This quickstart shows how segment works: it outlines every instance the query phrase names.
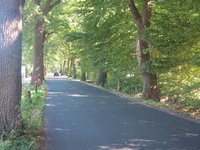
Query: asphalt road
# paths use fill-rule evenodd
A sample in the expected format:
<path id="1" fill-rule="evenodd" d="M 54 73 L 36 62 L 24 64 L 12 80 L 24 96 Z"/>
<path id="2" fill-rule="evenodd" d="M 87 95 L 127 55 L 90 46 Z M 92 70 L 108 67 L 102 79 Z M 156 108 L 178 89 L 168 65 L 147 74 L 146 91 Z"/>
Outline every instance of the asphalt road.
<path id="1" fill-rule="evenodd" d="M 200 124 L 176 116 L 171 114 L 138 104 L 134 102 L 99 89 L 74 81 L 63 79 L 61 80 L 51 79 L 46 82 L 48 90 L 46 101 L 45 118 L 45 126 L 47 134 L 47 144 L 48 150 L 200 150 Z"/>

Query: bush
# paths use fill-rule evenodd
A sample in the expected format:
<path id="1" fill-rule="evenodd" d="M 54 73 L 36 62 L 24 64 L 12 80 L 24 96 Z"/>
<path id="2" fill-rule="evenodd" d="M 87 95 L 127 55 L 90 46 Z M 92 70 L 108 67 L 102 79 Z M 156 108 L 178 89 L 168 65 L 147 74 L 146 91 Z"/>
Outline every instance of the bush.
<path id="1" fill-rule="evenodd" d="M 9 135 L 8 137 L 4 138 L 2 137 L 0 141 L 0 150 L 31 150 L 35 149 L 36 145 L 36 144 L 35 140 L 31 138 L 24 135 L 22 135 L 15 131 L 12 131 Z"/>
<path id="2" fill-rule="evenodd" d="M 108 82 L 107 84 L 109 88 L 113 88 L 117 89 L 118 85 L 119 87 L 119 89 L 118 90 L 124 93 L 130 94 L 134 92 L 140 91 L 142 90 L 142 86 L 140 78 L 137 76 L 129 76 L 123 75 L 119 76 L 121 75 L 115 76 L 114 75 L 109 77 Z"/>

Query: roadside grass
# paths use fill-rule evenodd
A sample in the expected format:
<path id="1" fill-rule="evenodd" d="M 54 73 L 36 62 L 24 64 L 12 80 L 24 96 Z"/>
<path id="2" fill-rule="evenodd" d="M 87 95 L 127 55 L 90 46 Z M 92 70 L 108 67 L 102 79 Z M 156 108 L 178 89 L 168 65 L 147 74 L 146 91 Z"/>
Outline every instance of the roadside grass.
<path id="1" fill-rule="evenodd" d="M 107 88 L 112 89 L 118 89 L 117 91 L 121 92 L 122 95 L 126 95 L 127 96 L 131 99 L 133 99 L 141 103 L 162 109 L 168 110 L 185 116 L 191 117 L 194 119 L 200 119 L 200 78 L 199 73 L 200 75 L 200 70 L 198 66 L 192 66 L 188 64 L 183 64 L 185 65 L 179 66 L 167 72 L 160 73 L 159 76 L 158 81 L 160 90 L 160 94 L 161 98 L 160 102 L 155 102 L 157 101 L 147 99 L 147 100 L 143 99 L 141 95 L 142 87 L 141 83 L 141 79 L 136 76 L 120 78 L 119 82 L 121 83 L 117 85 L 117 79 L 119 78 L 118 76 L 114 76 L 114 78 L 109 78 Z M 116 86 L 120 85 L 120 89 Z"/>
<path id="2" fill-rule="evenodd" d="M 119 95 L 126 97 L 139 103 L 149 106 L 172 112 L 178 114 L 194 119 L 200 120 L 200 91 L 196 91 L 196 92 L 192 94 L 188 97 L 185 96 L 183 100 L 174 101 L 173 99 L 169 99 L 168 97 L 161 97 L 161 98 L 160 102 L 152 100 L 153 99 L 144 99 L 141 92 L 137 92 L 132 94 L 122 93 L 124 92 L 119 92 L 113 89 L 109 88 L 107 89 L 110 89 Z"/>
<path id="3" fill-rule="evenodd" d="M 139 103 L 149 106 L 157 108 L 168 111 L 195 119 L 200 119 L 200 82 L 198 77 L 195 81 L 193 77 L 183 80 L 181 77 L 178 81 L 177 77 L 175 80 L 176 82 L 169 83 L 171 82 L 169 82 L 164 85 L 162 85 L 162 91 L 164 91 L 161 95 L 161 101 L 159 102 L 150 99 L 146 99 L 142 98 L 140 90 L 142 89 L 138 88 L 134 92 L 134 90 L 131 86 L 127 86 L 127 85 L 132 84 L 134 85 L 134 83 L 129 82 L 124 86 L 127 88 L 121 90 L 117 90 L 117 88 L 116 81 L 114 85 L 113 86 L 110 82 L 105 88 L 106 88 L 111 90 L 119 95 L 123 96 L 138 102 Z M 89 83 L 87 84 L 91 84 L 95 85 L 95 83 Z M 178 76 L 174 76 L 172 77 L 176 77 Z"/>
<path id="4" fill-rule="evenodd" d="M 139 102 L 140 103 L 154 107 L 164 110 L 170 111 L 187 117 L 194 119 L 200 120 L 200 100 L 198 99 L 186 99 L 183 101 L 179 101 L 175 102 L 172 100 L 166 100 L 166 101 L 161 99 L 161 101 L 159 102 L 149 99 L 144 99 L 140 96 L 136 95 L 129 95 L 130 98 L 135 100 Z"/>
<path id="5" fill-rule="evenodd" d="M 43 113 L 44 105 L 45 89 L 43 88 L 38 89 L 36 93 L 34 89 L 35 88 L 28 86 L 24 86 L 22 91 L 21 106 L 20 110 L 21 122 L 21 126 L 19 130 L 13 131 L 7 136 L 1 136 L 0 139 L 0 150 L 34 150 L 38 149 L 38 145 L 40 140 L 40 136 L 42 131 L 43 125 Z"/>

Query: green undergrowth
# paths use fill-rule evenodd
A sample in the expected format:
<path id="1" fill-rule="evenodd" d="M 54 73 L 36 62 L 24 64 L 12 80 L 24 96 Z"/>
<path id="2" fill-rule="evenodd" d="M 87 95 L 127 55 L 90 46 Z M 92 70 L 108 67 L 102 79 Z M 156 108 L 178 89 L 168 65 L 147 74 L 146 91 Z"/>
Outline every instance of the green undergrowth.
<path id="1" fill-rule="evenodd" d="M 34 88 L 27 86 L 23 88 L 22 92 L 21 105 L 20 113 L 21 117 L 21 126 L 19 130 L 13 131 L 7 136 L 2 136 L 0 140 L 0 150 L 35 150 L 37 149 L 40 138 L 41 133 L 43 126 L 43 116 L 44 102 L 45 92 L 44 88 L 41 88 L 37 89 L 37 93 Z"/>
<path id="2" fill-rule="evenodd" d="M 142 87 L 142 82 L 140 78 L 137 74 L 127 77 L 129 76 L 112 76 L 108 78 L 107 88 L 116 91 L 121 92 L 121 94 L 125 95 L 132 99 L 136 100 L 141 103 L 155 107 L 172 111 L 197 119 L 200 119 L 200 78 L 199 73 L 200 75 L 200 70 L 199 66 L 194 66 L 186 64 L 184 65 L 178 66 L 167 71 L 159 74 L 158 79 L 158 85 L 159 85 L 161 101 L 157 102 L 153 100 L 147 100 L 143 99 L 141 95 Z"/>
<path id="3" fill-rule="evenodd" d="M 120 78 L 115 77 L 115 75 L 112 79 L 112 76 L 108 78 L 108 81 L 105 87 L 119 93 L 118 94 L 126 96 L 139 102 L 140 103 L 154 107 L 167 110 L 170 111 L 175 112 L 182 115 L 194 118 L 195 119 L 200 119 L 200 77 L 199 75 L 200 71 L 199 67 L 183 66 L 182 67 L 178 67 L 174 70 L 170 71 L 167 73 L 160 74 L 159 77 L 158 84 L 159 82 L 160 94 L 161 98 L 160 102 L 148 99 L 147 100 L 143 99 L 141 95 L 142 87 L 140 78 L 138 78 L 134 76 L 128 77 L 124 76 Z M 188 72 L 189 69 L 189 74 Z"/>
<path id="4" fill-rule="evenodd" d="M 162 92 L 161 93 L 162 99 L 161 97 L 161 102 L 170 107 L 174 107 L 176 111 L 177 111 L 185 115 L 187 115 L 192 117 L 196 119 L 200 119 L 200 78 L 199 74 L 200 72 L 200 68 L 188 65 L 184 65 L 178 67 L 171 71 L 167 73 L 163 74 L 160 75 L 160 88 Z"/>
<path id="5" fill-rule="evenodd" d="M 150 106 L 158 108 L 164 110 L 170 111 L 181 115 L 186 116 L 190 118 L 197 119 L 199 120 L 200 118 L 200 103 L 198 99 L 187 99 L 182 102 L 174 102 L 173 100 L 163 101 L 162 100 L 159 102 L 149 99 L 144 99 L 140 96 L 132 95 L 128 97 L 132 99 L 133 99 L 139 102 L 140 103 Z"/>
<path id="6" fill-rule="evenodd" d="M 184 99 L 180 99 L 176 100 L 172 99 L 169 99 L 165 97 L 161 97 L 161 101 L 160 102 L 152 100 L 153 99 L 144 99 L 141 95 L 143 94 L 139 93 L 136 94 L 119 93 L 120 94 L 131 99 L 140 103 L 146 105 L 164 110 L 170 111 L 185 116 L 195 119 L 200 119 L 200 97 L 197 96 L 199 92 L 194 93 L 196 94 L 191 94 L 189 97 L 185 96 Z"/>

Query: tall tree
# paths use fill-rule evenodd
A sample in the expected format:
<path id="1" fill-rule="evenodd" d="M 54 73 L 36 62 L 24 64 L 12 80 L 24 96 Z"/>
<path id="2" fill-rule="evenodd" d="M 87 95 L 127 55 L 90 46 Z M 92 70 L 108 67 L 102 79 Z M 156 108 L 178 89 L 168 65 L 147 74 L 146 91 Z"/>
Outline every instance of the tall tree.
<path id="1" fill-rule="evenodd" d="M 135 4 L 135 1 L 133 0 L 128 0 L 129 8 L 130 6 L 130 11 L 132 15 L 133 20 L 137 28 L 137 33 L 138 33 L 137 37 L 136 46 L 136 52 L 137 58 L 139 65 L 142 77 L 143 83 L 143 97 L 150 99 L 159 100 L 159 91 L 157 83 L 157 76 L 151 69 L 152 62 L 150 57 L 148 41 L 146 41 L 142 34 L 143 34 L 144 30 L 149 27 L 151 23 L 150 21 L 151 13 L 151 9 L 150 0 L 142 0 L 141 9 L 141 14 Z"/>
<path id="2" fill-rule="evenodd" d="M 21 94 L 21 49 L 22 33 L 21 35 L 22 29 L 22 0 L 1 0 L 0 3 L 0 133 L 6 132 L 7 133 L 18 126 L 19 120 L 19 105 Z"/>
<path id="3" fill-rule="evenodd" d="M 36 17 L 36 22 L 34 30 L 34 60 L 33 71 L 31 80 L 31 84 L 42 84 L 42 82 L 44 79 L 44 65 L 43 60 L 44 56 L 43 51 L 45 40 L 45 18 L 51 10 L 61 2 L 61 0 L 57 0 L 53 1 L 54 0 L 48 0 L 43 4 L 42 0 L 34 0 L 34 3 L 38 6 L 39 10 L 37 11 L 41 12 L 37 14 Z M 43 14 L 40 14 L 41 13 Z"/>

